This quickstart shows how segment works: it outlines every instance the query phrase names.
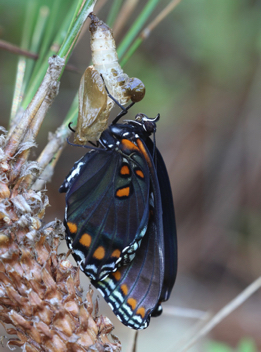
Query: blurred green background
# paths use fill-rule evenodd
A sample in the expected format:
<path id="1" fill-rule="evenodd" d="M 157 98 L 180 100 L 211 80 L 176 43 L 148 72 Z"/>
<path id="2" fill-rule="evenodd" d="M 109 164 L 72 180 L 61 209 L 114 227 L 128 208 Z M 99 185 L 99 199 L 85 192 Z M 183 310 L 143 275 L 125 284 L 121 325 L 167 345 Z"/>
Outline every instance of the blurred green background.
<path id="1" fill-rule="evenodd" d="M 139 77 L 146 85 L 146 97 L 133 107 L 127 118 L 141 111 L 152 117 L 160 112 L 161 120 L 158 125 L 157 144 L 166 162 L 172 185 L 176 214 L 179 248 L 179 268 L 177 280 L 170 300 L 163 305 L 164 313 L 160 318 L 152 320 L 149 328 L 138 335 L 138 352 L 149 351 L 178 351 L 182 342 L 187 341 L 194 326 L 200 322 L 195 319 L 172 315 L 172 307 L 191 308 L 206 312 L 216 312 L 232 299 L 261 274 L 261 218 L 260 214 L 261 198 L 261 140 L 260 136 L 261 126 L 261 0 L 182 0 L 175 10 L 157 27 L 123 68 L 130 77 Z M 201 340 L 191 351 L 223 352 L 230 351 L 252 352 L 261 350 L 261 293 L 259 291 L 216 327 L 205 340 Z M 39 147 L 30 154 L 34 160 L 46 144 L 49 132 L 54 132 L 64 119 L 78 88 L 81 75 L 90 62 L 89 34 L 87 29 L 80 39 L 69 62 L 78 68 L 80 73 L 66 71 L 61 80 L 60 93 L 49 111 L 37 140 Z M 64 210 L 64 195 L 58 194 L 58 188 L 73 164 L 85 151 L 67 145 L 58 163 L 52 182 L 47 185 L 50 204 L 45 221 L 51 221 L 56 217 L 62 219 Z M 24 24 L 26 0 L 0 0 L 0 38 L 20 46 L 22 29 Z M 0 50 L 0 89 L 1 125 L 7 128 L 11 108 L 18 57 L 11 53 Z M 120 324 L 105 304 L 101 303 L 101 314 L 107 314 L 116 326 L 115 333 L 123 343 L 123 351 L 131 351 L 133 332 Z M 147 1 L 141 0 L 116 41 L 119 43 Z M 106 21 L 112 1 L 108 0 L 99 13 L 100 19 Z M 154 18 L 170 1 L 162 0 L 150 18 Z M 83 276 L 82 281 L 88 288 L 88 279 Z M 61 10 L 61 21 L 65 14 Z"/>

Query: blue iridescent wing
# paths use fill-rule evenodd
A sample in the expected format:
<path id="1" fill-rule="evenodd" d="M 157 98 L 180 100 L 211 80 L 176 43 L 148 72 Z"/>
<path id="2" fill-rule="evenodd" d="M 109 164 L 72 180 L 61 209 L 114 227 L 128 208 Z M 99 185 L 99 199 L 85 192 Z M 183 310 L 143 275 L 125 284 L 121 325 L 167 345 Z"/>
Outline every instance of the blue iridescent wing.
<path id="1" fill-rule="evenodd" d="M 100 280 L 107 276 L 111 271 L 116 270 L 119 263 L 125 264 L 133 260 L 139 242 L 147 230 L 149 211 L 148 205 L 149 193 L 149 170 L 143 156 L 136 147 L 131 151 L 132 145 L 128 143 L 123 151 L 118 152 L 114 150 L 95 150 L 87 153 L 85 157 L 78 162 L 61 187 L 61 191 L 67 191 L 66 198 L 66 212 L 65 216 L 66 236 L 67 243 L 81 269 L 94 280 Z"/>

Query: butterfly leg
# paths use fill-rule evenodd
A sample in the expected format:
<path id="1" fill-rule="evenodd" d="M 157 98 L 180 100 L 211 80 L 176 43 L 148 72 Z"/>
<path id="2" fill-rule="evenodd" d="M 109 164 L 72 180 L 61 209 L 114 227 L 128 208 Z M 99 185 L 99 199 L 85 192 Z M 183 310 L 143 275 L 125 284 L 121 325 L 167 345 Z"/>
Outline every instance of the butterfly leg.
<path id="1" fill-rule="evenodd" d="M 105 89 L 107 93 L 107 94 L 122 110 L 116 117 L 112 122 L 112 124 L 116 124 L 121 117 L 127 114 L 128 110 L 136 103 L 134 102 L 130 103 L 127 107 L 125 107 L 122 105 L 110 94 L 106 85 L 103 77 L 101 73 L 101 77 L 104 83 Z"/>
<path id="2" fill-rule="evenodd" d="M 72 123 L 71 121 L 68 125 L 68 127 L 73 133 L 77 132 L 71 127 Z"/>
<path id="3" fill-rule="evenodd" d="M 74 133 L 76 133 L 76 129 L 75 131 L 71 126 L 72 122 L 71 121 L 68 125 L 68 128 Z M 98 146 L 98 141 L 96 144 L 91 141 L 88 141 L 91 145 L 97 148 L 98 148 L 99 144 Z M 67 143 L 71 145 L 75 146 L 75 145 L 68 141 L 68 137 L 67 139 Z M 78 145 L 76 145 L 76 146 L 80 146 Z"/>

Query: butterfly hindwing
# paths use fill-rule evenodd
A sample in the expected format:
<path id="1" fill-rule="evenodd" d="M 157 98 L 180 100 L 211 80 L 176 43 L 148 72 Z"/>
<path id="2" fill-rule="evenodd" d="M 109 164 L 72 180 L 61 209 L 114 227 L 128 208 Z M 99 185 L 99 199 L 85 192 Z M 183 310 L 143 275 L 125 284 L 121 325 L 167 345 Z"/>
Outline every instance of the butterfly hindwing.
<path id="1" fill-rule="evenodd" d="M 163 302 L 168 300 L 175 282 L 176 277 L 177 273 L 177 242 L 176 225 L 175 218 L 174 207 L 171 188 L 167 170 L 165 164 L 165 163 L 159 150 L 155 147 L 153 142 L 148 138 L 146 141 L 146 146 L 152 155 L 155 148 L 156 157 L 155 157 L 157 166 L 156 167 L 161 196 L 163 224 L 164 240 L 165 263 L 164 274 L 164 280 L 161 294 L 160 301 Z"/>
<path id="2" fill-rule="evenodd" d="M 141 247 L 137 250 L 135 258 L 129 265 L 120 267 L 116 272 L 112 273 L 103 281 L 92 281 L 93 285 L 101 291 L 104 298 L 110 306 L 115 314 L 121 321 L 124 324 L 135 329 L 142 329 L 147 327 L 150 319 L 150 315 L 158 301 L 161 290 L 160 288 L 161 276 L 161 262 L 158 239 L 157 238 L 157 229 L 152 214 L 148 227 L 149 236 L 147 233 L 141 243 Z"/>
<path id="3" fill-rule="evenodd" d="M 68 187 L 66 198 L 66 214 L 65 223 L 67 235 L 66 237 L 68 245 L 73 251 L 73 255 L 83 271 L 94 280 L 102 280 L 109 272 L 114 271 L 120 261 L 125 264 L 133 259 L 138 246 L 138 242 L 144 235 L 147 228 L 149 211 L 148 207 L 149 189 L 149 171 L 142 154 L 137 150 L 130 155 L 108 150 L 95 150 L 86 154 L 85 159 L 76 164 L 69 177 L 69 181 L 63 183 L 63 188 Z M 79 172 L 75 175 L 79 168 Z"/>

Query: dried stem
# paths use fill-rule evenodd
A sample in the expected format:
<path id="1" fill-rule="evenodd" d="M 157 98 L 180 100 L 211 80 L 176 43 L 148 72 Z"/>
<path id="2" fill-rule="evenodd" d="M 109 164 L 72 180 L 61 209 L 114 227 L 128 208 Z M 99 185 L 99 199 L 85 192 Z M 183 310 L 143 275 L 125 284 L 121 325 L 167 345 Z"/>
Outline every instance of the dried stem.
<path id="1" fill-rule="evenodd" d="M 129 59 L 138 48 L 144 40 L 148 38 L 157 25 L 162 22 L 165 17 L 182 1 L 180 0 L 172 0 L 147 27 L 143 29 L 139 36 L 134 42 L 128 50 L 121 61 L 121 65 L 124 66 Z"/>
<path id="2" fill-rule="evenodd" d="M 49 59 L 49 67 L 42 83 L 30 104 L 24 112 L 18 124 L 14 126 L 9 133 L 7 142 L 5 148 L 6 159 L 13 157 L 23 139 L 28 139 L 30 133 L 34 138 L 38 131 L 45 113 L 46 113 L 48 108 L 51 104 L 58 91 L 59 86 L 58 79 L 60 75 L 62 69 L 64 65 L 64 60 L 57 56 Z M 32 130 L 28 131 L 29 127 L 32 123 Z"/>
<path id="3" fill-rule="evenodd" d="M 38 54 L 33 53 L 27 50 L 22 49 L 19 47 L 3 40 L 0 40 L 0 48 L 2 49 L 10 52 L 17 55 L 21 55 L 32 59 L 34 60 L 38 59 Z"/>
<path id="4" fill-rule="evenodd" d="M 116 38 L 119 34 L 126 23 L 128 19 L 131 15 L 135 9 L 136 5 L 138 4 L 138 0 L 126 0 L 123 5 L 115 22 L 115 26 L 114 24 L 113 29 L 114 38 Z"/>
<path id="5" fill-rule="evenodd" d="M 219 312 L 214 315 L 208 323 L 200 329 L 195 336 L 190 339 L 187 344 L 185 344 L 181 350 L 182 351 L 186 351 L 192 346 L 202 337 L 209 333 L 212 329 L 237 308 L 243 303 L 261 287 L 261 277 L 259 277 L 243 291 L 236 297 L 219 311 Z"/>
<path id="6" fill-rule="evenodd" d="M 144 39 L 147 38 L 150 33 L 159 23 L 163 21 L 163 19 L 182 1 L 180 0 L 172 0 L 159 14 L 142 32 L 140 35 L 140 37 Z"/>
<path id="7" fill-rule="evenodd" d="M 24 56 L 31 59 L 36 60 L 38 59 L 39 55 L 29 51 L 23 49 L 17 46 L 2 40 L 0 40 L 0 48 L 13 53 L 13 54 L 18 55 Z M 80 73 L 80 72 L 74 65 L 68 64 L 65 67 L 66 70 L 78 73 Z"/>
<path id="8" fill-rule="evenodd" d="M 67 126 L 60 126 L 54 134 L 50 134 L 49 141 L 48 143 L 40 155 L 37 161 L 41 169 L 40 173 L 36 176 L 37 175 L 27 175 L 27 181 L 28 187 L 32 187 L 33 189 L 38 190 L 42 189 L 53 173 L 53 170 L 56 163 L 57 162 L 66 142 L 66 138 L 68 137 L 71 132 Z M 42 172 L 45 172 L 45 176 L 38 179 Z M 55 162 L 50 163 L 53 159 L 55 157 Z M 48 166 L 48 171 L 46 172 L 45 170 Z M 33 184 L 37 181 L 37 185 Z"/>

